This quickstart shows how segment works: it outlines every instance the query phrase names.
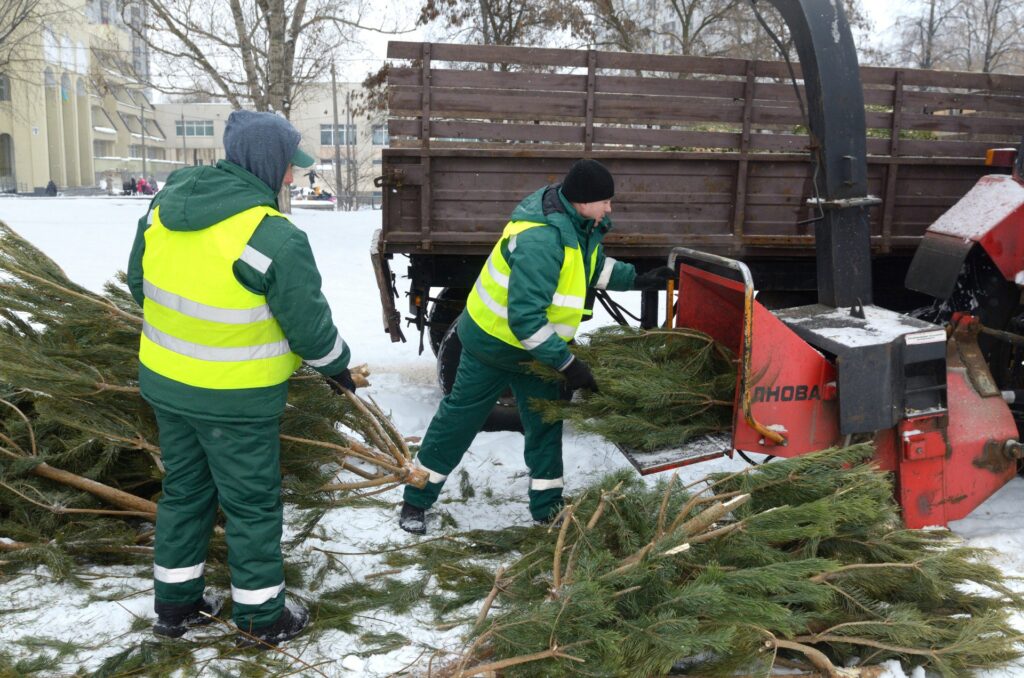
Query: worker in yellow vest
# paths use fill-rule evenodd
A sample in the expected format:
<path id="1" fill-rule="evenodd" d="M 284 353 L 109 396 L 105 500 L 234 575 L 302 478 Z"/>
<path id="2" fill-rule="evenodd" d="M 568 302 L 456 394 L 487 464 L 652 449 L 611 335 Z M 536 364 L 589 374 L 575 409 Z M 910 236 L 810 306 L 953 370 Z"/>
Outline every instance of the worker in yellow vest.
<path id="1" fill-rule="evenodd" d="M 228 117 L 223 140 L 227 158 L 213 166 L 188 167 L 172 173 L 140 222 L 128 265 L 128 287 L 145 312 L 139 353 L 139 382 L 142 395 L 153 407 L 159 425 L 161 456 L 165 471 L 155 526 L 155 634 L 176 638 L 220 611 L 220 600 L 205 593 L 204 565 L 218 504 L 223 508 L 231 578 L 232 619 L 243 632 L 236 640 L 240 646 L 276 644 L 297 635 L 309 620 L 306 609 L 286 602 L 281 549 L 282 511 L 278 424 L 285 407 L 288 379 L 302 361 L 327 376 L 333 389 L 356 390 L 348 368 L 350 352 L 334 324 L 307 236 L 277 210 L 277 193 L 292 182 L 292 166 L 309 167 L 314 159 L 299 149 L 300 135 L 288 121 L 274 114 L 236 111 Z"/>
<path id="2" fill-rule="evenodd" d="M 605 256 L 600 243 L 610 229 L 614 180 L 608 169 L 593 159 L 575 161 L 560 184 L 543 187 L 524 199 L 516 208 L 469 294 L 466 308 L 456 323 L 463 349 L 453 388 L 443 399 L 426 432 L 416 460 L 429 473 L 429 482 L 423 490 L 406 485 L 399 526 L 410 533 L 426 533 L 425 511 L 437 500 L 447 476 L 454 470 L 479 431 L 501 392 L 511 386 L 518 404 L 525 434 L 525 459 L 529 472 L 529 506 L 534 521 L 548 523 L 562 505 L 561 422 L 545 423 L 529 406 L 530 400 L 559 398 L 559 387 L 528 372 L 527 365 L 535 360 L 560 370 L 569 389 L 599 389 L 587 364 L 571 355 L 567 345 L 573 338 L 586 311 L 586 299 L 589 288 L 614 290 L 658 289 L 674 274 L 667 266 L 638 276 L 633 265 Z"/>

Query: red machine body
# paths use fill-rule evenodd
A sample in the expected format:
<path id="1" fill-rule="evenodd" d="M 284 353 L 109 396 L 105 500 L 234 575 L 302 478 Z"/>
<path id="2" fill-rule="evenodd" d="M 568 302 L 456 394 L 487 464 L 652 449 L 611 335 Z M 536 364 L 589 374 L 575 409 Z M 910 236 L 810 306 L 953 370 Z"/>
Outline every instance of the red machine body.
<path id="1" fill-rule="evenodd" d="M 734 416 L 730 448 L 718 454 L 729 454 L 735 450 L 790 457 L 841 445 L 848 439 L 840 424 L 840 399 L 844 396 L 837 388 L 837 368 L 833 358 L 813 347 L 781 318 L 756 301 L 752 287 L 739 279 L 684 262 L 680 267 L 677 326 L 701 330 L 731 349 L 738 358 Z M 1012 414 L 993 383 L 977 346 L 977 323 L 969 316 L 960 316 L 945 344 L 945 371 L 946 407 L 915 415 L 910 411 L 893 426 L 858 438 L 875 440 L 878 464 L 894 476 L 896 492 L 908 528 L 947 524 L 950 520 L 961 519 L 1015 475 L 1015 463 L 1004 451 L 1005 442 L 1016 440 L 1017 430 Z M 704 455 L 680 462 L 691 463 L 708 457 Z"/>
<path id="2" fill-rule="evenodd" d="M 925 237 L 934 241 L 938 239 L 949 239 L 951 247 L 961 246 L 968 251 L 975 244 L 979 244 L 1007 280 L 1024 284 L 1024 186 L 1019 177 L 1007 175 L 990 175 L 982 178 L 966 195 L 929 227 Z"/>
<path id="3" fill-rule="evenodd" d="M 643 474 L 739 450 L 791 457 L 854 441 L 874 441 L 879 465 L 892 473 L 906 526 L 944 525 L 969 513 L 1013 476 L 1021 450 L 1015 418 L 986 361 L 988 355 L 1001 381 L 1019 371 L 1020 355 L 1010 360 L 978 347 L 979 319 L 997 318 L 1001 340 L 1024 346 L 1024 337 L 1002 331 L 1011 320 L 1024 327 L 1019 290 L 1005 281 L 1024 283 L 1024 153 L 1016 152 L 1013 176 L 987 176 L 931 227 L 917 249 L 904 284 L 937 300 L 930 321 L 874 305 L 869 209 L 881 201 L 868 194 L 866 124 L 855 50 L 848 26 L 835 5 L 814 0 L 775 2 L 797 45 L 808 106 L 807 121 L 816 146 L 810 151 L 816 168 L 811 204 L 816 250 L 817 303 L 770 311 L 756 301 L 751 271 L 742 262 L 686 248 L 674 248 L 667 262 L 678 270 L 679 297 L 674 318 L 678 326 L 702 330 L 734 351 L 738 362 L 731 435 L 688 442 L 683 449 L 645 456 L 623 450 Z"/>
<path id="4" fill-rule="evenodd" d="M 709 335 L 740 357 L 734 408 L 733 449 L 790 457 L 828 448 L 840 441 L 836 403 L 836 373 L 833 365 L 754 299 L 745 309 L 745 284 L 683 263 L 679 283 L 680 296 L 676 326 L 696 329 Z"/>

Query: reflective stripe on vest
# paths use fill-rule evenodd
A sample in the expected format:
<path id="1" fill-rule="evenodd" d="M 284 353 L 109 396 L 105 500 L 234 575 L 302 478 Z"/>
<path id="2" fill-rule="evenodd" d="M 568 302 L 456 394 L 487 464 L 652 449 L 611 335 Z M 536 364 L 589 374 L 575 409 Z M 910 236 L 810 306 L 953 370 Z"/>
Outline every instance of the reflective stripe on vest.
<path id="1" fill-rule="evenodd" d="M 207 228 L 195 231 L 171 231 L 161 223 L 158 206 L 151 213 L 151 224 L 145 232 L 145 250 L 143 256 L 144 321 L 139 354 L 141 363 L 157 374 L 188 385 L 212 389 L 260 388 L 280 384 L 287 380 L 302 361 L 291 350 L 263 295 L 256 294 L 243 287 L 234 276 L 233 266 L 249 249 L 247 243 L 263 218 L 269 215 L 281 216 L 279 212 L 266 206 L 258 206 L 244 211 Z"/>
<path id="2" fill-rule="evenodd" d="M 565 247 L 562 265 L 554 295 L 546 311 L 548 323 L 530 337 L 520 341 L 512 332 L 508 323 L 508 287 L 511 268 L 502 253 L 502 243 L 510 240 L 527 229 L 547 225 L 539 222 L 516 221 L 508 223 L 491 253 L 467 299 L 467 312 L 487 334 L 515 347 L 530 350 L 539 346 L 551 336 L 556 334 L 567 343 L 574 337 L 584 313 L 588 280 L 582 252 L 579 247 Z M 597 258 L 597 247 L 591 255 L 590 270 L 592 278 Z"/>

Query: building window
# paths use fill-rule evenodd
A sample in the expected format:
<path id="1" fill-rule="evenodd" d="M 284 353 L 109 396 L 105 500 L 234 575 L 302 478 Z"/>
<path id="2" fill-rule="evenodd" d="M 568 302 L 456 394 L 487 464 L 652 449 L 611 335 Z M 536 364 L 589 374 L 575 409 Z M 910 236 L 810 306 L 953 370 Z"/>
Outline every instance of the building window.
<path id="1" fill-rule="evenodd" d="M 372 141 L 373 145 L 389 145 L 389 136 L 387 126 L 383 124 L 378 124 L 372 126 Z"/>
<path id="2" fill-rule="evenodd" d="M 11 86 L 9 77 L 3 74 L 0 74 L 0 102 L 5 101 L 11 101 Z"/>
<path id="3" fill-rule="evenodd" d="M 144 121 L 146 128 L 146 133 L 151 136 L 160 138 L 161 139 L 165 139 L 165 135 L 156 120 L 147 117 Z"/>
<path id="4" fill-rule="evenodd" d="M 202 137 L 200 136 L 210 137 L 214 136 L 214 124 L 212 120 L 189 120 L 183 121 L 179 120 L 175 123 L 177 136 Z"/>
<path id="5" fill-rule="evenodd" d="M 114 142 L 106 140 L 93 140 L 93 153 L 95 157 L 112 157 L 114 154 Z"/>
<path id="6" fill-rule="evenodd" d="M 355 145 L 357 136 L 356 125 L 344 125 L 338 124 L 337 129 L 338 137 L 337 141 L 338 145 Z M 328 124 L 321 124 L 320 129 L 320 142 L 321 146 L 333 146 L 335 141 L 332 135 L 332 125 Z"/>
<path id="7" fill-rule="evenodd" d="M 123 113 L 118 110 L 118 115 L 125 127 L 132 133 L 141 135 L 143 131 L 141 122 L 139 116 Z"/>

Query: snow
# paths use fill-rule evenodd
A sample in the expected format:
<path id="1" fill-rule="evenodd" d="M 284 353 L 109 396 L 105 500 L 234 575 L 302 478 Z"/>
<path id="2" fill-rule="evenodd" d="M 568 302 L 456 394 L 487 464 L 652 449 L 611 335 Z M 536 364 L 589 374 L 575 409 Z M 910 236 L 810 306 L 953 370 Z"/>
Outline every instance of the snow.
<path id="1" fill-rule="evenodd" d="M 946 339 L 941 329 L 929 323 L 878 306 L 866 305 L 862 307 L 864 318 L 853 316 L 849 307 L 831 308 L 819 304 L 783 310 L 777 313 L 788 325 L 804 327 L 819 337 L 849 348 L 887 344 L 906 335 L 908 343 L 924 343 Z M 942 336 L 935 333 L 936 328 Z"/>
<path id="2" fill-rule="evenodd" d="M 356 363 L 368 362 L 372 371 L 368 392 L 391 414 L 402 433 L 422 437 L 441 397 L 429 348 L 418 356 L 415 330 L 407 329 L 408 343 L 392 344 L 383 330 L 379 297 L 368 254 L 373 231 L 380 227 L 380 211 L 341 213 L 302 210 L 292 217 L 308 234 L 323 277 L 323 290 Z M 132 631 L 135 618 L 152 618 L 152 590 L 148 567 L 95 567 L 87 589 L 53 582 L 46 569 L 0 578 L 3 621 L 0 625 L 0 647 L 20 657 L 43 651 L 17 642 L 32 637 L 49 637 L 73 641 L 88 646 L 78 656 L 65 658 L 64 670 L 70 675 L 80 666 L 94 669 L 104 658 L 150 637 L 148 629 Z M 146 202 L 135 198 L 20 198 L 0 198 L 0 218 L 55 259 L 73 280 L 96 291 L 126 265 L 138 218 L 146 211 Z M 522 458 L 522 435 L 496 431 L 479 434 L 459 468 L 466 471 L 477 495 L 466 502 L 458 498 L 458 482 L 450 482 L 438 506 L 462 529 L 487 529 L 531 523 L 526 504 L 528 478 Z M 384 676 L 426 661 L 436 647 L 458 652 L 464 629 L 436 630 L 429 611 L 421 607 L 404 616 L 376 612 L 359 620 L 363 632 L 401 632 L 411 642 L 393 652 L 362 657 L 359 636 L 332 630 L 315 637 L 300 637 L 286 646 L 289 651 L 334 676 Z M 288 557 L 307 561 L 310 573 L 327 561 L 326 551 L 340 552 L 340 567 L 333 568 L 319 590 L 295 590 L 308 598 L 382 570 L 382 556 L 364 552 L 411 543 L 417 539 L 397 529 L 399 489 L 379 497 L 394 504 L 388 508 L 336 509 L 327 515 L 316 534 Z M 1024 502 L 1024 482 L 1017 477 L 968 517 L 952 526 L 970 545 L 996 549 L 995 563 L 1011 576 L 1024 576 L 1024 529 L 1018 516 Z M 563 441 L 567 495 L 610 471 L 630 467 L 627 461 L 611 444 L 568 428 Z M 686 483 L 713 471 L 744 468 L 742 460 L 719 459 L 676 470 Z M 889 663 L 892 678 L 924 678 L 924 673 Z M 1023 664 L 978 675 L 989 678 L 1024 675 Z M 594 321 L 583 326 L 584 332 L 609 321 L 600 308 Z M 194 639 L 225 634 L 222 628 L 194 632 Z M 635 310 L 637 294 L 617 295 Z M 398 259 L 392 265 L 401 282 L 405 260 Z M 197 650 L 197 659 L 214 659 L 213 650 Z M 440 530 L 434 513 L 427 529 Z"/>
<path id="3" fill-rule="evenodd" d="M 972 240 L 978 239 L 1007 218 L 1024 203 L 1024 187 L 1010 176 L 998 175 L 991 175 L 984 177 L 960 200 L 929 227 L 929 231 Z"/>

